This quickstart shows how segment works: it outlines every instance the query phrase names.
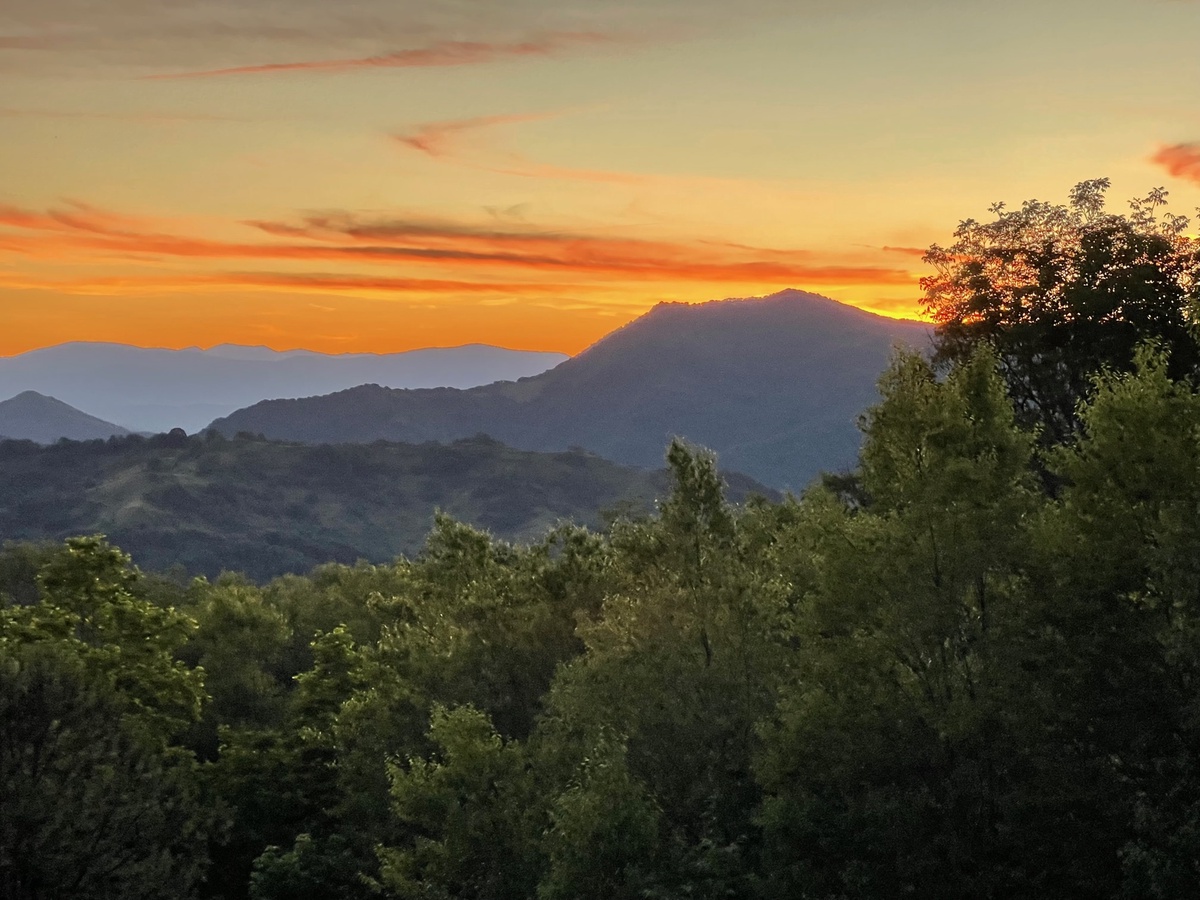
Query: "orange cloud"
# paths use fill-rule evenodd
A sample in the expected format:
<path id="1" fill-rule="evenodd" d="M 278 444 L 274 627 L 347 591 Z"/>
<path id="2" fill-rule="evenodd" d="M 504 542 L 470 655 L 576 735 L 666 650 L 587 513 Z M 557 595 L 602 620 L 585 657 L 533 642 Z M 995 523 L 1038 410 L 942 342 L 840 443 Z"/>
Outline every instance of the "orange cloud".
<path id="1" fill-rule="evenodd" d="M 810 252 L 755 248 L 749 245 L 679 240 L 651 240 L 620 236 L 398 219 L 363 219 L 344 213 L 310 216 L 297 222 L 246 222 L 270 240 L 254 241 L 225 240 L 152 229 L 148 221 L 75 202 L 63 208 L 44 212 L 0 206 L 0 253 L 20 256 L 33 263 L 121 266 L 120 276 L 91 274 L 72 283 L 25 277 L 9 286 L 105 293 L 163 288 L 236 287 L 259 290 L 309 290 L 350 293 L 367 291 L 416 294 L 489 293 L 520 297 L 566 295 L 609 286 L 669 282 L 699 286 L 725 284 L 763 291 L 792 286 L 916 286 L 915 274 L 903 268 L 814 259 Z M 318 275 L 270 272 L 178 272 L 181 263 L 234 260 L 292 264 L 339 263 L 346 271 Z M 161 274 L 126 274 L 130 264 L 167 269 Z M 432 278 L 412 274 L 421 269 L 432 272 Z M 378 266 L 400 271 L 381 275 Z"/>
<path id="2" fill-rule="evenodd" d="M 336 252 L 367 255 L 380 262 L 392 257 L 575 272 L 606 277 L 692 281 L 766 281 L 770 283 L 860 283 L 903 284 L 916 282 L 907 270 L 876 266 L 812 264 L 810 252 L 770 250 L 745 245 L 704 242 L 657 241 L 600 235 L 522 230 L 481 229 L 459 224 L 398 220 L 361 221 L 345 215 L 310 216 L 298 225 L 258 221 L 249 223 L 270 234 L 338 244 Z"/>
<path id="3" fill-rule="evenodd" d="M 1172 176 L 1200 184 L 1200 142 L 1192 142 L 1161 147 L 1151 158 L 1151 161 L 1161 166 Z"/>
<path id="4" fill-rule="evenodd" d="M 597 32 L 555 32 L 522 41 L 503 43 L 472 41 L 440 41 L 423 47 L 364 57 L 263 64 L 147 76 L 151 80 L 158 80 L 284 73 L 289 72 L 319 72 L 336 73 L 362 69 L 448 67 L 482 64 L 507 59 L 534 57 L 552 57 L 581 46 L 610 43 L 620 40 L 617 35 Z"/>
<path id="5" fill-rule="evenodd" d="M 585 292 L 588 287 L 574 284 L 491 282 L 393 277 L 366 275 L 317 273 L 241 272 L 220 272 L 216 273 L 190 273 L 161 276 L 102 276 L 68 279 L 0 274 L 0 286 L 28 290 L 55 290 L 78 294 L 111 295 L 217 287 L 250 288 L 327 293 L 349 293 L 484 294 L 525 295 L 538 294 L 560 296 L 565 292 Z"/>

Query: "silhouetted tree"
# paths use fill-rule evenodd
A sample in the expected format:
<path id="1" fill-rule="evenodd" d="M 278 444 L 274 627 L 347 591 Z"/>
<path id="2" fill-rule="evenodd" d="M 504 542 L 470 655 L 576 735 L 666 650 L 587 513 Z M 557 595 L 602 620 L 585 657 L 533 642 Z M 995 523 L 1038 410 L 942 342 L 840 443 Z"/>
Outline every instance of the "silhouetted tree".
<path id="1" fill-rule="evenodd" d="M 1088 392 L 1091 377 L 1101 370 L 1132 371 L 1136 346 L 1151 339 L 1169 347 L 1172 377 L 1194 373 L 1200 360 L 1196 329 L 1196 305 L 1200 295 L 1200 243 L 1183 235 L 1189 219 L 1161 211 L 1168 193 L 1156 188 L 1146 198 L 1132 202 L 1129 215 L 1105 212 L 1106 178 L 1076 184 L 1066 206 L 1031 200 L 1011 212 L 1001 202 L 990 207 L 994 217 L 989 223 L 968 219 L 960 224 L 949 247 L 931 246 L 925 258 L 937 273 L 922 280 L 927 310 L 936 324 L 936 359 L 943 364 L 965 361 L 979 343 L 993 346 L 1022 426 L 1040 426 L 1044 444 L 1060 443 L 1078 431 L 1077 404 Z"/>

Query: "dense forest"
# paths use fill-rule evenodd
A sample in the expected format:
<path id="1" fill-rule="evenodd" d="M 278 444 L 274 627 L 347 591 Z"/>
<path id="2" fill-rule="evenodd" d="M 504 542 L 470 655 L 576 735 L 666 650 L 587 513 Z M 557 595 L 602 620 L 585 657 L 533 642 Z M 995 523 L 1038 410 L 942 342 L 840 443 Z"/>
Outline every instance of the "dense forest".
<path id="1" fill-rule="evenodd" d="M 860 464 L 794 498 L 728 503 L 712 455 L 676 442 L 666 451 L 674 488 L 653 514 L 620 518 L 602 532 L 562 525 L 535 542 L 512 545 L 443 515 L 417 555 L 386 565 L 329 565 L 260 586 L 235 575 L 184 582 L 141 572 L 101 537 L 75 537 L 60 545 L 10 545 L 0 563 L 0 865 L 2 898 L 359 898 L 573 900 L 621 898 L 1176 898 L 1200 893 L 1200 394 L 1196 381 L 1197 245 L 1153 195 L 1122 217 L 1105 213 L 1101 181 L 1079 185 L 1067 206 L 1033 203 L 961 226 L 951 247 L 931 249 L 926 292 L 940 337 L 935 359 L 899 352 L 880 381 L 881 401 L 864 414 Z"/>

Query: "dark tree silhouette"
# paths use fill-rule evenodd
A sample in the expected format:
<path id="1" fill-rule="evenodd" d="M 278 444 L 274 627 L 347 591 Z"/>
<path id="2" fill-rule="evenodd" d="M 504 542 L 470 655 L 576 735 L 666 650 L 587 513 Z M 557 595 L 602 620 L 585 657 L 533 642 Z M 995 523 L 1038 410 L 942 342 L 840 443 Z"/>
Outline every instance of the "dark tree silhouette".
<path id="1" fill-rule="evenodd" d="M 1163 211 L 1168 192 L 1156 188 L 1146 198 L 1132 202 L 1130 214 L 1118 215 L 1104 211 L 1108 179 L 1094 179 L 1074 186 L 1067 206 L 1032 200 L 1009 212 L 1002 203 L 993 205 L 990 223 L 968 219 L 960 224 L 949 247 L 933 245 L 925 257 L 937 273 L 922 280 L 927 310 L 936 323 L 936 357 L 943 364 L 966 361 L 976 346 L 985 342 L 994 348 L 1022 425 L 1040 427 L 1043 443 L 1058 443 L 1070 438 L 1078 429 L 1077 404 L 1088 393 L 1093 375 L 1102 370 L 1132 371 L 1136 346 L 1145 341 L 1160 342 L 1170 353 L 1171 375 L 1178 377 L 1194 373 L 1200 360 L 1195 308 L 1200 295 L 1200 243 L 1184 234 L 1189 219 Z"/>

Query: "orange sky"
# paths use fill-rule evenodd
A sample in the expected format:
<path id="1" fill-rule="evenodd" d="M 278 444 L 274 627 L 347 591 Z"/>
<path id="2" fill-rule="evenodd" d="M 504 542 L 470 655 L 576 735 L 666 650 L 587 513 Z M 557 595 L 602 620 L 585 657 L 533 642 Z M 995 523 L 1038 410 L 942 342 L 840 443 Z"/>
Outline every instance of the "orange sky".
<path id="1" fill-rule="evenodd" d="M 6 0 L 0 23 L 0 356 L 76 339 L 175 347 L 231 342 L 330 351 L 386 351 L 481 342 L 526 349 L 577 351 L 660 301 L 698 301 L 802 288 L 889 315 L 918 315 L 923 249 L 996 200 L 1061 199 L 1076 180 L 1110 175 L 1115 201 L 1166 184 L 1178 211 L 1200 204 L 1200 77 L 1191 38 L 1200 32 L 1200 2 L 1181 0 L 1057 0 L 1056 4 L 859 0 L 750 0 L 737 6 L 715 0 L 647 0 L 636 7 L 571 0 L 519 0 L 482 7 L 434 0 L 421 6 L 375 0 L 255 6 L 224 0 L 164 4 L 150 0 Z"/>

